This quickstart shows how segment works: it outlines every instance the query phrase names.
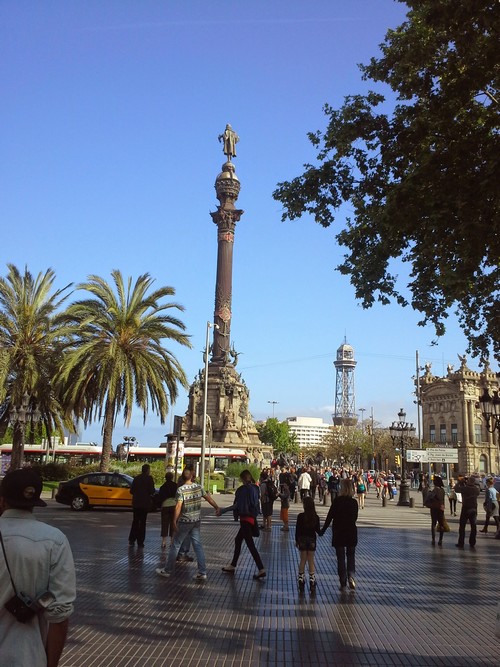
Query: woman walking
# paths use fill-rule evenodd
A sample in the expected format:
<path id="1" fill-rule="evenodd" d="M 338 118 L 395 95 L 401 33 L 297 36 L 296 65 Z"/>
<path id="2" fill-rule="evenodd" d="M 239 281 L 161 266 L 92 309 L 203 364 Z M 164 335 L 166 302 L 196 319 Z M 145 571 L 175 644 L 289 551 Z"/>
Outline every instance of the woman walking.
<path id="1" fill-rule="evenodd" d="M 165 475 L 165 482 L 159 489 L 158 501 L 161 507 L 161 539 L 162 537 L 161 547 L 166 549 L 167 541 L 167 537 L 170 536 L 170 541 L 172 544 L 174 531 L 173 524 L 176 502 L 177 485 L 173 480 L 173 473 L 168 471 Z"/>
<path id="2" fill-rule="evenodd" d="M 260 511 L 259 502 L 259 490 L 249 470 L 245 470 L 240 473 L 240 478 L 242 485 L 236 490 L 234 504 L 221 510 L 221 515 L 229 511 L 233 511 L 235 518 L 240 520 L 240 527 L 235 539 L 235 546 L 232 560 L 230 564 L 223 567 L 222 571 L 233 574 L 236 568 L 241 551 L 242 542 L 245 541 L 258 569 L 258 573 L 252 578 L 257 579 L 262 579 L 267 575 L 260 556 L 253 539 L 253 535 L 258 536 L 258 530 L 257 517 Z"/>
<path id="3" fill-rule="evenodd" d="M 299 590 L 303 590 L 305 585 L 305 566 L 307 561 L 309 573 L 309 578 L 310 590 L 313 591 L 316 585 L 315 572 L 315 564 L 314 559 L 316 547 L 316 535 L 320 533 L 320 521 L 315 509 L 315 504 L 312 497 L 306 496 L 303 503 L 304 512 L 300 513 L 297 518 L 295 537 L 296 545 L 300 553 L 300 559 L 298 577 Z"/>
<path id="4" fill-rule="evenodd" d="M 490 520 L 492 517 L 496 526 L 496 530 L 500 531 L 499 505 L 497 498 L 497 492 L 494 486 L 494 481 L 492 478 L 488 478 L 486 482 L 485 496 L 485 500 L 483 507 L 486 513 L 486 518 L 484 526 L 479 532 L 487 533 Z"/>
<path id="5" fill-rule="evenodd" d="M 457 499 L 457 495 L 454 486 L 454 482 L 452 477 L 449 482 L 448 491 L 448 496 L 450 511 L 450 516 L 456 516 Z"/>
<path id="6" fill-rule="evenodd" d="M 356 491 L 358 499 L 359 506 L 362 510 L 365 506 L 366 488 L 365 483 L 361 473 L 357 479 L 356 486 Z"/>
<path id="7" fill-rule="evenodd" d="M 349 584 L 350 589 L 354 590 L 356 586 L 355 578 L 355 550 L 357 543 L 357 530 L 356 523 L 358 516 L 358 504 L 354 497 L 354 488 L 350 479 L 342 479 L 340 485 L 340 491 L 331 506 L 322 529 L 319 534 L 323 535 L 332 522 L 332 545 L 335 549 L 337 558 L 337 567 L 340 584 L 342 590 Z"/>

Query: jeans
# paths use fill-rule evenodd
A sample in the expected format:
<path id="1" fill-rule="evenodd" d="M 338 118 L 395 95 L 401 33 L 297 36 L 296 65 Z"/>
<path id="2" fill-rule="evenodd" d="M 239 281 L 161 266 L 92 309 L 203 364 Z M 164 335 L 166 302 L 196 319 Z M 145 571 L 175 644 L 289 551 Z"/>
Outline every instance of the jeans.
<path id="1" fill-rule="evenodd" d="M 252 525 L 246 521 L 240 521 L 240 528 L 235 538 L 235 548 L 231 565 L 236 568 L 241 550 L 242 542 L 245 541 L 258 569 L 263 571 L 264 566 L 254 542 L 252 534 Z"/>
<path id="2" fill-rule="evenodd" d="M 177 524 L 177 530 L 174 535 L 174 539 L 169 550 L 167 562 L 164 568 L 166 572 L 172 573 L 174 568 L 176 559 L 182 544 L 186 538 L 190 538 L 197 561 L 199 574 L 206 574 L 206 565 L 203 547 L 201 542 L 200 521 L 192 522 L 185 522 L 179 521 Z"/>
<path id="3" fill-rule="evenodd" d="M 354 577 L 355 573 L 355 546 L 337 546 L 335 547 L 337 559 L 337 568 L 339 579 L 342 585 L 346 585 L 348 577 Z M 346 559 L 347 561 L 347 568 L 346 565 Z"/>
<path id="4" fill-rule="evenodd" d="M 469 521 L 471 526 L 469 541 L 470 546 L 474 546 L 476 542 L 477 528 L 476 521 L 477 523 L 477 509 L 466 509 L 462 508 L 460 516 L 459 525 L 459 534 L 458 543 L 460 546 L 464 546 L 465 538 L 465 531 L 467 522 Z"/>

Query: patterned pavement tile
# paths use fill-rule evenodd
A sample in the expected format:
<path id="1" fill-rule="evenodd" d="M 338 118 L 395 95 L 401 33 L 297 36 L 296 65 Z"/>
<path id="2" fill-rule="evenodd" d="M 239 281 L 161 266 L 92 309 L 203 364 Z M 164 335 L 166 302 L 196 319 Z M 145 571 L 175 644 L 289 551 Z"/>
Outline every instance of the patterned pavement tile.
<path id="1" fill-rule="evenodd" d="M 281 533 L 277 517 L 271 533 L 262 533 L 257 543 L 268 573 L 265 580 L 253 581 L 255 566 L 244 545 L 237 571 L 231 576 L 220 570 L 230 560 L 237 526 L 229 513 L 218 519 L 209 506 L 204 515 L 202 532 L 208 566 L 207 582 L 193 582 L 197 564 L 179 564 L 171 580 L 157 577 L 154 569 L 165 564 L 166 554 L 160 549 L 159 514 L 150 515 L 145 550 L 128 547 L 127 539 L 131 518 L 130 511 L 99 510 L 78 514 L 49 500 L 49 508 L 36 511 L 40 518 L 61 528 L 69 537 L 77 566 L 78 598 L 61 667 L 254 667 L 308 665 L 443 667 L 467 667 L 498 664 L 498 640 L 495 636 L 495 619 L 500 596 L 499 573 L 500 541 L 480 533 L 476 550 L 455 548 L 459 518 L 449 518 L 452 533 L 446 534 L 443 547 L 431 547 L 429 511 L 420 507 L 406 508 L 391 504 L 384 508 L 369 494 L 366 509 L 359 512 L 359 544 L 356 553 L 356 591 L 340 592 L 330 531 L 319 540 L 316 558 L 317 590 L 299 593 L 296 583 L 298 557 L 292 532 Z M 216 496 L 222 507 L 232 502 L 230 496 Z M 291 504 L 291 526 L 300 506 Z M 323 519 L 329 507 L 318 506 L 318 512 Z"/>

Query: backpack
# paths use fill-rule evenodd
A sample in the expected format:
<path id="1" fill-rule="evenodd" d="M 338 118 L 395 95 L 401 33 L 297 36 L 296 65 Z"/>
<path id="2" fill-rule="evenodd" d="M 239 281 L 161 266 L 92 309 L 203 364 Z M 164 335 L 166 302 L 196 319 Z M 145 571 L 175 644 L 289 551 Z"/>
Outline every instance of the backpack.
<path id="1" fill-rule="evenodd" d="M 278 497 L 278 491 L 275 485 L 271 480 L 267 480 L 266 484 L 267 486 L 267 494 L 269 501 L 270 502 L 271 502 L 275 501 Z"/>

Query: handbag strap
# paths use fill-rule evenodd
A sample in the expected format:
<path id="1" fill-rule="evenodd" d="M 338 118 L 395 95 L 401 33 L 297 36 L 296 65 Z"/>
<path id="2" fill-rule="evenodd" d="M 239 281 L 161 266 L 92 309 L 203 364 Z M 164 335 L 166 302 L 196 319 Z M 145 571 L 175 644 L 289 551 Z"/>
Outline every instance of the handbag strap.
<path id="1" fill-rule="evenodd" d="M 0 540 L 4 557 L 6 565 L 14 591 L 17 596 L 17 591 L 11 572 L 8 561 L 5 549 L 3 538 L 1 531 L 0 532 Z"/>

